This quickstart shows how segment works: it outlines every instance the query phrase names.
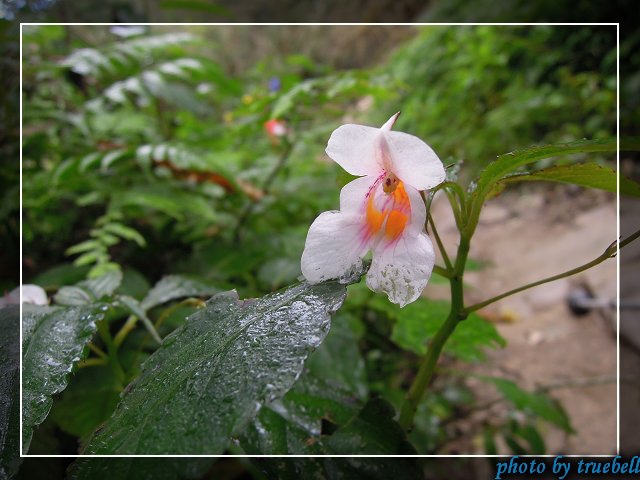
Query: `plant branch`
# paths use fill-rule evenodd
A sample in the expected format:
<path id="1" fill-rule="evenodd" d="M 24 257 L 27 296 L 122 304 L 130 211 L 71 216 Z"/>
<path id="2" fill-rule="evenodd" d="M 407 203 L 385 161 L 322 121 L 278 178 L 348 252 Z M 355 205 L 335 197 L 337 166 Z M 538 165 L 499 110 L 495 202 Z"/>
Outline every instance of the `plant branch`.
<path id="1" fill-rule="evenodd" d="M 108 359 L 104 358 L 88 358 L 77 363 L 78 368 L 84 368 L 94 366 L 104 366 L 108 365 Z"/>
<path id="2" fill-rule="evenodd" d="M 618 242 L 614 242 L 607 247 L 603 253 L 593 260 L 571 270 L 536 281 L 508 291 L 479 303 L 467 307 L 464 311 L 467 314 L 480 309 L 490 304 L 512 295 L 537 286 L 580 273 L 601 263 L 610 258 L 614 257 L 618 250 Z M 640 236 L 640 230 L 619 243 L 619 248 L 626 246 Z"/>
<path id="3" fill-rule="evenodd" d="M 423 359 L 417 374 L 405 398 L 400 411 L 399 422 L 405 431 L 409 431 L 413 424 L 418 405 L 425 393 L 435 371 L 436 366 L 444 345 L 451 335 L 460 321 L 467 317 L 464 311 L 463 284 L 463 275 L 470 244 L 468 237 L 461 236 L 460 243 L 455 263 L 450 279 L 452 301 L 450 313 L 431 341 L 428 349 Z"/>
<path id="4" fill-rule="evenodd" d="M 98 357 L 107 359 L 107 354 L 101 349 L 92 342 L 88 342 L 88 348 L 95 353 Z"/>
<path id="5" fill-rule="evenodd" d="M 120 346 L 128 334 L 135 326 L 137 322 L 138 317 L 134 315 L 130 315 L 125 323 L 117 333 L 114 338 L 113 342 L 116 347 Z"/>
<path id="6" fill-rule="evenodd" d="M 452 275 L 451 271 L 447 269 L 437 265 L 434 265 L 433 269 L 433 273 L 449 279 Z"/>
<path id="7" fill-rule="evenodd" d="M 427 215 L 427 221 L 430 226 L 437 244 L 446 266 L 447 270 L 452 270 L 452 265 L 449 258 L 445 248 L 443 244 L 436 228 L 435 223 L 432 217 L 430 211 Z"/>

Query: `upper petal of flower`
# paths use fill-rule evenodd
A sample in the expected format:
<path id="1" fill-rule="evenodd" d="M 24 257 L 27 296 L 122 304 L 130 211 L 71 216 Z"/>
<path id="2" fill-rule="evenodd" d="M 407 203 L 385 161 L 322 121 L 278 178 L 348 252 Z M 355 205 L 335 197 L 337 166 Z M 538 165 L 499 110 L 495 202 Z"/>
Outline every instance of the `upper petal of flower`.
<path id="1" fill-rule="evenodd" d="M 327 145 L 326 150 L 327 155 L 337 163 L 349 173 L 353 175 L 363 176 L 364 175 L 379 175 L 382 170 L 380 149 L 381 129 L 361 125 L 349 124 L 341 126 L 333 131 Z"/>
<path id="2" fill-rule="evenodd" d="M 406 184 L 410 185 L 419 190 L 424 190 L 432 188 L 444 181 L 446 176 L 443 164 L 436 154 L 427 144 L 417 137 L 403 132 L 383 131 L 382 149 L 392 172 Z"/>
<path id="3" fill-rule="evenodd" d="M 374 250 L 372 263 L 367 275 L 366 283 L 372 291 L 386 293 L 390 301 L 402 307 L 414 301 L 420 296 L 430 277 L 435 261 L 435 255 L 431 241 L 425 233 L 419 233 L 415 235 L 404 234 L 396 242 Z"/>
<path id="4" fill-rule="evenodd" d="M 361 259 L 368 249 L 368 245 L 364 245 L 361 240 L 362 217 L 358 215 L 335 211 L 323 212 L 314 222 L 309 230 L 301 260 L 301 267 L 304 277 L 312 284 L 319 283 L 326 280 L 350 276 L 351 272 L 359 270 L 361 266 Z"/>

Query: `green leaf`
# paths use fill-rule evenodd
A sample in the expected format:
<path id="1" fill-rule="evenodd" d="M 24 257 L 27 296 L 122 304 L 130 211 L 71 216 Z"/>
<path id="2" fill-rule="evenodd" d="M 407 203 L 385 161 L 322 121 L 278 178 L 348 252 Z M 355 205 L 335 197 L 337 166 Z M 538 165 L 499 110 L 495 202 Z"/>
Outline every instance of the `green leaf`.
<path id="1" fill-rule="evenodd" d="M 103 366 L 91 366 L 93 367 L 79 369 L 71 379 L 68 386 L 54 404 L 51 410 L 50 417 L 62 430 L 72 435 L 82 438 L 92 433 L 97 426 L 108 418 L 115 409 L 119 400 L 121 391 L 124 386 L 119 384 L 117 377 L 111 367 Z"/>
<path id="2" fill-rule="evenodd" d="M 111 233 L 119 236 L 125 239 L 133 241 L 141 247 L 146 246 L 146 242 L 143 236 L 139 232 L 132 228 L 116 222 L 117 223 L 109 223 L 104 226 L 103 229 Z"/>
<path id="3" fill-rule="evenodd" d="M 499 184 L 527 181 L 548 181 L 578 185 L 584 187 L 599 189 L 615 193 L 617 192 L 617 173 L 613 169 L 602 166 L 596 163 L 587 163 L 585 164 L 577 164 L 556 166 L 541 170 L 532 172 L 508 176 L 500 180 Z M 620 175 L 620 193 L 632 196 L 640 197 L 640 185 L 623 175 Z"/>
<path id="4" fill-rule="evenodd" d="M 416 452 L 407 441 L 404 431 L 393 418 L 395 414 L 393 407 L 381 399 L 373 399 L 363 406 L 356 398 L 340 388 L 333 387 L 322 379 L 306 374 L 294 386 L 282 400 L 278 400 L 263 408 L 240 439 L 241 445 L 246 453 L 252 455 L 271 455 L 294 454 L 317 455 L 368 454 L 413 454 Z"/>
<path id="5" fill-rule="evenodd" d="M 305 365 L 316 378 L 322 378 L 330 382 L 335 386 L 339 386 L 352 392 L 359 398 L 364 399 L 368 394 L 365 363 L 358 347 L 358 339 L 351 324 L 360 323 L 358 318 L 338 312 L 334 319 L 331 330 L 322 345 L 314 352 L 310 356 Z"/>
<path id="6" fill-rule="evenodd" d="M 135 458 L 130 457 L 110 458 L 79 458 L 69 467 L 68 480 L 190 480 L 202 479 L 217 459 L 209 458 Z"/>
<path id="7" fill-rule="evenodd" d="M 433 337 L 448 315 L 450 308 L 449 302 L 421 299 L 401 309 L 394 310 L 397 321 L 393 328 L 392 339 L 396 344 L 419 355 L 424 355 L 427 350 L 427 341 Z M 473 312 L 466 320 L 460 322 L 444 347 L 444 351 L 465 361 L 477 361 L 485 358 L 484 348 L 497 348 L 505 345 L 505 341 L 499 334 L 493 325 Z"/>
<path id="8" fill-rule="evenodd" d="M 80 256 L 73 261 L 74 265 L 79 267 L 81 266 L 90 265 L 97 262 L 97 260 L 105 255 L 103 251 L 92 251 L 85 253 Z"/>
<path id="9" fill-rule="evenodd" d="M 103 275 L 78 283 L 77 286 L 85 289 L 93 295 L 97 300 L 103 297 L 112 295 L 114 292 L 120 285 L 122 281 L 123 275 L 121 270 L 111 270 Z"/>
<path id="10" fill-rule="evenodd" d="M 149 281 L 137 270 L 130 268 L 125 268 L 123 271 L 123 277 L 122 282 L 115 292 L 121 294 L 128 295 L 140 301 L 146 296 L 150 289 Z"/>
<path id="11" fill-rule="evenodd" d="M 544 455 L 546 452 L 546 448 L 544 440 L 537 429 L 531 425 L 520 425 L 514 422 L 511 429 L 512 434 L 525 440 L 529 446 L 526 453 L 536 455 Z"/>
<path id="12" fill-rule="evenodd" d="M 312 286 L 304 283 L 256 300 L 240 302 L 234 292 L 218 294 L 209 301 L 206 307 L 189 317 L 184 326 L 165 338 L 163 345 L 145 362 L 141 376 L 128 387 L 115 413 L 102 430 L 94 435 L 84 454 L 222 454 L 227 447 L 231 436 L 240 434 L 265 402 L 273 401 L 288 391 L 302 370 L 302 365 L 308 354 L 322 342 L 330 323 L 330 314 L 338 309 L 344 300 L 346 288 L 334 281 Z"/>
<path id="13" fill-rule="evenodd" d="M 59 305 L 74 306 L 90 304 L 94 299 L 92 295 L 84 289 L 74 286 L 63 286 L 54 296 L 54 301 Z"/>
<path id="14" fill-rule="evenodd" d="M 142 308 L 147 311 L 154 307 L 170 301 L 186 297 L 208 297 L 220 292 L 220 289 L 202 280 L 182 275 L 167 275 L 160 280 L 148 293 L 141 303 Z"/>
<path id="15" fill-rule="evenodd" d="M 322 421 L 338 426 L 345 424 L 358 413 L 361 403 L 352 393 L 308 373 L 301 377 L 284 397 L 262 408 L 240 438 L 241 446 L 248 455 L 326 454 L 327 450 L 323 444 Z"/>
<path id="16" fill-rule="evenodd" d="M 280 257 L 269 260 L 262 265 L 258 271 L 257 278 L 260 282 L 270 288 L 277 288 L 295 281 L 301 275 L 300 258 L 293 258 Z"/>
<path id="17" fill-rule="evenodd" d="M 123 277 L 122 272 L 119 270 L 111 270 L 101 276 L 87 280 L 82 281 L 73 286 L 64 286 L 58 291 L 54 297 L 55 302 L 60 305 L 74 306 L 90 304 L 94 301 L 113 294 L 121 283 Z"/>
<path id="18" fill-rule="evenodd" d="M 64 390 L 67 385 L 69 374 L 76 363 L 84 357 L 86 344 L 90 341 L 96 329 L 96 322 L 103 318 L 106 307 L 101 305 L 93 305 L 64 308 L 23 306 L 22 331 L 22 400 L 23 404 L 22 417 L 22 438 L 23 452 L 27 453 L 32 434 L 32 429 L 45 419 L 51 407 L 53 395 Z"/>
<path id="19" fill-rule="evenodd" d="M 397 455 L 407 455 L 416 454 L 415 449 L 408 443 L 403 428 L 394 420 L 395 410 L 391 405 L 382 399 L 378 398 L 369 401 L 355 418 L 338 430 L 325 442 L 329 450 L 334 454 Z"/>
<path id="20" fill-rule="evenodd" d="M 120 295 L 122 296 L 118 296 L 118 301 L 133 315 L 137 316 L 143 323 L 145 327 L 151 336 L 158 344 L 162 344 L 162 340 L 156 330 L 153 324 L 147 316 L 145 311 L 137 300 L 131 297 L 124 295 Z"/>
<path id="21" fill-rule="evenodd" d="M 93 240 L 87 240 L 68 248 L 65 252 L 66 255 L 72 255 L 85 252 L 103 248 L 103 246 L 101 242 L 91 239 Z"/>
<path id="22" fill-rule="evenodd" d="M 19 330 L 20 310 L 17 305 L 10 305 L 0 309 L 0 478 L 10 478 L 14 476 L 21 463 L 19 448 L 19 419 L 20 403 L 19 380 Z"/>
<path id="23" fill-rule="evenodd" d="M 497 448 L 495 440 L 495 429 L 492 425 L 487 425 L 483 430 L 483 442 L 486 455 L 497 455 Z"/>
<path id="24" fill-rule="evenodd" d="M 150 189 L 146 191 L 139 188 L 138 189 L 121 192 L 117 197 L 111 200 L 115 208 L 121 208 L 127 206 L 134 206 L 146 208 L 159 211 L 180 221 L 183 219 L 184 204 L 174 198 Z"/>
<path id="25" fill-rule="evenodd" d="M 534 147 L 501 155 L 484 169 L 479 176 L 473 196 L 481 202 L 489 195 L 494 185 L 505 176 L 523 166 L 546 158 L 579 153 L 604 152 L 615 152 L 617 148 L 617 142 L 615 138 L 599 140 L 583 140 L 572 143 Z"/>
<path id="26" fill-rule="evenodd" d="M 85 278 L 89 269 L 86 267 L 77 267 L 71 264 L 61 264 L 51 268 L 36 276 L 31 282 L 32 283 L 42 286 L 45 290 L 54 289 L 59 289 L 63 286 L 73 284 L 78 282 Z"/>
<path id="27" fill-rule="evenodd" d="M 492 383 L 503 396 L 512 403 L 515 408 L 526 413 L 535 415 L 554 424 L 566 432 L 570 433 L 574 432 L 568 416 L 560 404 L 545 393 L 529 392 L 522 389 L 515 383 L 509 380 L 493 377 L 479 376 L 479 378 L 487 382 Z"/>

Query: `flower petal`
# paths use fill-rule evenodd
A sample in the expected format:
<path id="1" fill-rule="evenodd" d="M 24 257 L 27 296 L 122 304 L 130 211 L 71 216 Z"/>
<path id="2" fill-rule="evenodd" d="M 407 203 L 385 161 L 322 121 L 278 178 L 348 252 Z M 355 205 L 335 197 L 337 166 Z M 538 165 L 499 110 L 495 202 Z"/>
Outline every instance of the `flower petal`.
<path id="1" fill-rule="evenodd" d="M 430 239 L 425 233 L 405 234 L 393 244 L 376 248 L 373 253 L 373 260 L 367 275 L 367 285 L 373 291 L 386 293 L 390 301 L 402 307 L 414 301 L 420 296 L 430 277 L 435 261 L 435 253 Z"/>
<path id="2" fill-rule="evenodd" d="M 397 119 L 400 114 L 400 112 L 395 113 L 397 114 L 392 115 L 388 121 L 381 127 L 381 130 L 388 131 L 390 131 L 395 123 Z"/>
<path id="3" fill-rule="evenodd" d="M 368 245 L 364 245 L 361 240 L 362 217 L 356 215 L 343 213 L 336 211 L 328 211 L 318 216 L 311 226 L 309 230 L 301 260 L 301 267 L 304 277 L 313 284 L 332 279 L 348 278 L 362 267 L 361 259 L 368 249 Z"/>
<path id="4" fill-rule="evenodd" d="M 392 164 L 391 168 L 393 173 L 406 184 L 410 185 L 419 190 L 424 190 L 432 188 L 444 181 L 446 176 L 443 164 L 436 154 L 427 144 L 417 137 L 403 132 L 385 131 L 384 136 Z"/>
<path id="5" fill-rule="evenodd" d="M 381 159 L 379 149 L 380 139 L 382 133 L 380 129 L 361 125 L 349 124 L 345 124 L 334 130 L 329 140 L 325 151 L 329 157 L 337 163 L 349 173 L 353 175 L 363 176 L 364 175 L 378 175 L 382 169 L 379 163 Z"/>
<path id="6" fill-rule="evenodd" d="M 404 184 L 404 188 L 409 198 L 411 209 L 411 217 L 409 222 L 408 233 L 414 235 L 418 233 L 424 233 L 426 220 L 426 207 L 421 195 L 413 186 Z"/>
<path id="7" fill-rule="evenodd" d="M 367 175 L 356 179 L 350 182 L 343 187 L 340 193 L 340 211 L 343 212 L 364 213 L 367 200 L 370 194 L 373 194 L 373 188 L 379 177 Z"/>

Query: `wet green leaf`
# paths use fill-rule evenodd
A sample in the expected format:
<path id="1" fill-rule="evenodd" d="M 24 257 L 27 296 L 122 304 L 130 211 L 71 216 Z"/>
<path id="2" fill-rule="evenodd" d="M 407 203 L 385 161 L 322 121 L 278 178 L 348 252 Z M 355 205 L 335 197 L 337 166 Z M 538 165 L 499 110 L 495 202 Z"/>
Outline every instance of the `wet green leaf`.
<path id="1" fill-rule="evenodd" d="M 234 292 L 219 293 L 208 302 L 207 306 L 190 317 L 184 326 L 165 338 L 163 345 L 145 362 L 141 376 L 129 386 L 115 413 L 102 429 L 95 434 L 84 454 L 219 454 L 224 452 L 232 436 L 242 432 L 264 403 L 271 402 L 288 391 L 301 371 L 304 360 L 324 339 L 330 324 L 330 316 L 343 302 L 346 290 L 344 286 L 333 281 L 313 286 L 304 283 L 256 300 L 240 302 Z"/>
<path id="2" fill-rule="evenodd" d="M 23 452 L 27 453 L 30 442 L 33 428 L 41 423 L 47 416 L 52 404 L 51 396 L 64 390 L 73 367 L 85 355 L 85 346 L 91 339 L 96 329 L 96 322 L 103 318 L 106 307 L 101 305 L 91 305 L 62 308 L 58 307 L 38 307 L 25 305 L 23 310 L 22 327 L 22 400 L 23 404 L 22 417 L 22 438 Z"/>
<path id="3" fill-rule="evenodd" d="M 19 448 L 19 412 L 20 406 L 19 399 L 20 395 L 19 388 L 19 325 L 20 313 L 18 305 L 11 305 L 0 309 L 0 453 L 0 478 L 11 478 L 17 471 L 21 463 Z"/>
<path id="4" fill-rule="evenodd" d="M 251 423 L 241 438 L 241 446 L 248 455 L 317 454 L 326 454 L 327 450 L 323 444 L 323 423 L 332 425 L 334 429 L 346 423 L 358 413 L 361 403 L 352 393 L 325 380 L 306 373 L 283 398 L 265 406 Z"/>

